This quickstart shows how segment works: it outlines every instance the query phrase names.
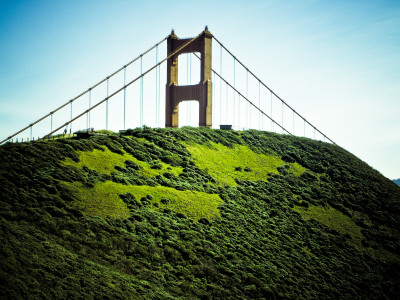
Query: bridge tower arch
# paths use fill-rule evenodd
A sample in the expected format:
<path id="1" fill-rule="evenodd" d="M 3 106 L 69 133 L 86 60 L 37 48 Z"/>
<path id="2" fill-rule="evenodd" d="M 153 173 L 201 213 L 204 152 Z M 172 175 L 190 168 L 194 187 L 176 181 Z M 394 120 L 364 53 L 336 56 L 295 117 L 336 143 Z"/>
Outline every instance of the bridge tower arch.
<path id="1" fill-rule="evenodd" d="M 167 60 L 167 73 L 166 96 L 166 127 L 179 127 L 179 103 L 183 101 L 196 100 L 199 102 L 199 126 L 212 127 L 212 80 L 212 35 L 206 27 L 202 34 L 197 39 Z M 192 53 L 194 52 L 200 52 L 201 56 L 200 74 L 200 83 L 193 85 L 178 85 L 178 55 L 185 53 Z M 192 39 L 179 39 L 172 30 L 167 40 L 167 56 L 173 53 Z"/>

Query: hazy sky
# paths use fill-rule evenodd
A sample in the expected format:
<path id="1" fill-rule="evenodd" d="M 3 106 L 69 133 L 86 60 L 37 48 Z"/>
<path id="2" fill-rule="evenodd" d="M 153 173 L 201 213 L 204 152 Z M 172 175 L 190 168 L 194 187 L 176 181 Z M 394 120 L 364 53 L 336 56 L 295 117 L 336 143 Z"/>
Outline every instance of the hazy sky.
<path id="1" fill-rule="evenodd" d="M 205 26 L 260 78 L 288 103 L 339 145 L 351 152 L 391 179 L 400 177 L 400 5 L 399 1 L 236 1 L 73 1 L 22 1 L 0 1 L 0 139 L 5 138 L 73 97 L 114 71 L 169 34 L 173 28 L 179 37 L 196 36 Z"/>

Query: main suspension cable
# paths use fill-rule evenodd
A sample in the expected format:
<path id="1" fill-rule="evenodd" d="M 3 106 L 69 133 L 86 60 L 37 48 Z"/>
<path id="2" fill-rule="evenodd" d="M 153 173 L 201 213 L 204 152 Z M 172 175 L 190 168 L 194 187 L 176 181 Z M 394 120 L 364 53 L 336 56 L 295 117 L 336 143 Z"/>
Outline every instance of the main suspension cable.
<path id="1" fill-rule="evenodd" d="M 271 89 L 265 84 L 252 72 L 234 55 L 213 35 L 214 40 L 237 61 L 244 68 L 257 80 L 267 89 L 285 105 L 294 112 L 309 125 L 321 134 L 321 135 L 332 143 L 336 145 L 336 143 L 334 142 L 324 134 L 307 120 L 301 115 L 297 112 Z"/>
<path id="2" fill-rule="evenodd" d="M 118 73 L 122 70 L 136 61 L 141 57 L 146 54 L 165 41 L 168 37 L 167 35 L 165 38 L 164 38 L 146 51 L 134 59 L 129 62 L 125 65 L 113 73 L 97 83 L 77 96 L 73 98 L 59 107 L 47 114 L 41 118 L 25 127 L 7 138 L 1 141 L 0 144 L 1 144 L 19 134 L 29 128 L 40 122 L 51 115 L 60 110 L 69 104 L 73 102 L 90 91 L 109 79 Z"/>
<path id="3" fill-rule="evenodd" d="M 62 128 L 67 125 L 76 120 L 82 116 L 100 105 L 120 92 L 125 89 L 132 84 L 146 75 L 154 69 L 156 68 L 176 54 L 199 38 L 203 33 L 203 32 L 197 36 L 192 39 L 179 48 L 157 64 L 152 67 L 119 89 L 109 96 L 105 98 L 90 108 L 68 122 L 67 122 L 58 128 L 49 133 L 44 137 L 48 137 Z"/>

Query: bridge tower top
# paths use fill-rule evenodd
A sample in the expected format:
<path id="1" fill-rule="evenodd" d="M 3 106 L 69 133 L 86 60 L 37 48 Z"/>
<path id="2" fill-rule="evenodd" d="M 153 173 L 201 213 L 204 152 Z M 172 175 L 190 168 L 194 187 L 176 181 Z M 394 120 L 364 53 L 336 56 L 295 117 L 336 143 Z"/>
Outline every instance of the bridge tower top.
<path id="1" fill-rule="evenodd" d="M 167 61 L 167 72 L 166 95 L 166 127 L 179 127 L 179 103 L 183 101 L 194 100 L 199 101 L 199 126 L 212 127 L 212 41 L 212 35 L 206 25 L 205 29 L 198 38 L 172 56 Z M 192 53 L 199 52 L 201 56 L 201 63 L 200 70 L 201 74 L 199 83 L 194 85 L 178 85 L 178 55 L 185 53 Z M 173 29 L 167 40 L 167 56 L 173 53 L 191 40 L 191 38 L 185 39 L 180 39 L 175 33 Z"/>

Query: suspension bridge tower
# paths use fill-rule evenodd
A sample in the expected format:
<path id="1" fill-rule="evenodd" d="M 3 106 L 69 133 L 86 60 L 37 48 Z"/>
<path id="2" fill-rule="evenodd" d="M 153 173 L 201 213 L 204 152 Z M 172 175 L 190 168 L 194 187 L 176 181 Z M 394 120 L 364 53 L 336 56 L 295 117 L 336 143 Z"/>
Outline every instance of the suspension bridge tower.
<path id="1" fill-rule="evenodd" d="M 167 60 L 167 73 L 166 96 L 166 127 L 179 127 L 179 103 L 183 101 L 194 100 L 199 101 L 199 126 L 212 127 L 212 41 L 212 35 L 206 27 L 199 37 Z M 194 52 L 200 52 L 201 56 L 201 70 L 200 83 L 193 85 L 178 85 L 178 55 L 185 53 L 192 53 Z M 178 39 L 173 29 L 167 40 L 167 50 L 168 56 L 178 50 L 192 39 Z"/>

